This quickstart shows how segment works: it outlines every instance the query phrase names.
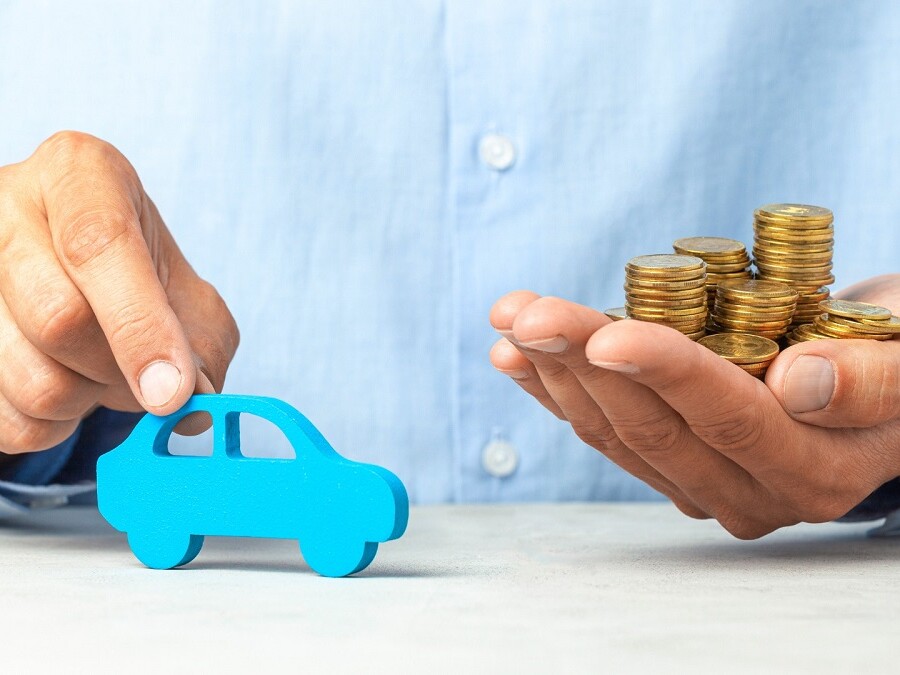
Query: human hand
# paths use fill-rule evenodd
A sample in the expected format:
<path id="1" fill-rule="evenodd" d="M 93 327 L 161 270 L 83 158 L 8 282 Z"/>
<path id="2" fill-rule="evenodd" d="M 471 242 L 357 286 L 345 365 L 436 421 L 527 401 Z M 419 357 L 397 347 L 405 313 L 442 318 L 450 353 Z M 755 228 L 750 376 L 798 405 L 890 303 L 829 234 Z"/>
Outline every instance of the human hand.
<path id="1" fill-rule="evenodd" d="M 132 166 L 114 147 L 85 133 L 61 132 L 48 139 L 24 162 L 0 168 L 0 453 L 15 454 L 49 448 L 71 436 L 82 418 L 99 405 L 115 409 L 168 414 L 178 409 L 193 392 L 219 392 L 239 341 L 238 329 L 223 300 L 212 286 L 198 277 L 181 253 Z"/>
<path id="2" fill-rule="evenodd" d="M 556 415 L 568 421 L 581 439 L 667 496 L 685 513 L 696 518 L 713 517 L 738 538 L 754 538 L 796 522 L 824 522 L 842 516 L 886 481 L 900 475 L 900 395 L 895 384 L 900 380 L 900 341 L 816 341 L 793 346 L 775 359 L 764 383 L 670 328 L 637 321 L 612 322 L 600 312 L 566 301 L 521 291 L 506 295 L 492 308 L 491 323 L 504 337 L 492 349 L 491 362 Z M 836 371 L 834 392 L 821 411 L 793 412 L 784 407 L 791 403 L 789 371 L 796 360 L 816 356 L 827 358 Z"/>

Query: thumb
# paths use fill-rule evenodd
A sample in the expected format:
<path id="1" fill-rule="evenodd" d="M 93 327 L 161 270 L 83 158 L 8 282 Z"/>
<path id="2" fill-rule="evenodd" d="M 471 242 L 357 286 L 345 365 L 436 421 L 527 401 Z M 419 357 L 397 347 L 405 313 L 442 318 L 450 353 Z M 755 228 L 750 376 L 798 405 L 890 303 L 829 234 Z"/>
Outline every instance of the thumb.
<path id="1" fill-rule="evenodd" d="M 835 339 L 801 343 L 782 352 L 767 372 L 766 383 L 787 412 L 796 420 L 823 427 L 872 427 L 900 417 L 900 340 L 879 341 L 869 340 L 843 340 Z"/>

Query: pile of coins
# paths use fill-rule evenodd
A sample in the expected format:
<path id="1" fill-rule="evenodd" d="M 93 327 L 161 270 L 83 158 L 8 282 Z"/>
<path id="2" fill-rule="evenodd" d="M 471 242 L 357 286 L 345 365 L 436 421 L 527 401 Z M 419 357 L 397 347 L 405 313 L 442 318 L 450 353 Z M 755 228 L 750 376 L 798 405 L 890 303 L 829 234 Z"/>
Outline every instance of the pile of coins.
<path id="1" fill-rule="evenodd" d="M 820 302 L 819 309 L 823 312 L 816 317 L 813 324 L 798 326 L 787 338 L 789 345 L 811 340 L 835 338 L 840 339 L 860 339 L 891 340 L 895 334 L 900 334 L 900 318 L 892 315 L 891 311 L 883 307 L 866 303 L 832 299 Z"/>
<path id="2" fill-rule="evenodd" d="M 694 256 L 667 254 L 636 256 L 627 263 L 625 288 L 626 300 L 625 308 L 627 317 L 669 326 L 696 340 L 704 335 L 707 317 L 706 265 L 702 259 Z"/>
<path id="3" fill-rule="evenodd" d="M 777 340 L 784 336 L 792 322 L 799 295 L 797 291 L 782 283 L 763 280 L 734 279 L 719 283 L 715 302 L 710 321 L 709 327 L 713 333 L 743 333 L 755 335 L 773 340 Z"/>
<path id="4" fill-rule="evenodd" d="M 777 343 L 767 338 L 754 335 L 738 333 L 724 333 L 705 336 L 697 342 L 706 347 L 725 359 L 737 365 L 745 371 L 758 378 L 762 379 L 767 369 L 779 352 L 779 347 Z"/>
<path id="5" fill-rule="evenodd" d="M 812 340 L 849 338 L 887 340 L 900 333 L 900 319 L 885 308 L 869 304 L 831 299 L 828 286 L 833 283 L 832 260 L 834 245 L 833 213 L 827 208 L 795 204 L 771 204 L 754 210 L 753 262 L 757 269 L 755 278 L 751 278 L 750 259 L 742 242 L 727 238 L 698 236 L 679 239 L 673 243 L 674 254 L 638 256 L 626 264 L 626 306 L 605 310 L 611 320 L 636 319 L 666 325 L 681 332 L 757 377 L 762 377 L 779 350 L 778 339 L 789 345 Z"/>
<path id="6" fill-rule="evenodd" d="M 733 239 L 718 237 L 697 236 L 678 239 L 673 244 L 674 251 L 679 254 L 699 257 L 706 262 L 708 306 L 712 307 L 715 300 L 717 286 L 719 282 L 733 279 L 750 279 L 752 275 L 750 267 L 751 261 L 745 246 L 742 242 Z"/>
<path id="7" fill-rule="evenodd" d="M 834 240 L 833 213 L 827 208 L 795 204 L 774 204 L 757 208 L 754 213 L 754 238 L 753 257 L 757 272 L 757 278 L 785 283 L 800 293 L 794 317 L 794 326 L 811 323 L 819 313 L 818 304 L 829 297 L 828 285 L 833 284 L 832 263 Z"/>

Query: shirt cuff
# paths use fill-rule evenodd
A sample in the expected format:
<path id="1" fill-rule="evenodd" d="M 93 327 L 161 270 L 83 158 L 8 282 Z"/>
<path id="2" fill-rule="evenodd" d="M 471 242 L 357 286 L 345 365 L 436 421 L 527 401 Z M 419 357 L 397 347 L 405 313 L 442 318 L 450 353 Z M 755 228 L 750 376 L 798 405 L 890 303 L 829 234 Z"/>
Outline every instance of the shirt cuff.
<path id="1" fill-rule="evenodd" d="M 886 517 L 900 509 L 900 476 L 886 483 L 874 491 L 866 499 L 844 516 L 837 520 L 841 522 L 857 522 L 874 520 Z"/>
<path id="2" fill-rule="evenodd" d="M 21 456 L 0 471 L 0 517 L 42 508 L 51 508 L 71 503 L 92 503 L 95 499 L 96 462 L 99 456 L 117 446 L 128 436 L 143 413 L 125 413 L 99 408 L 79 426 L 75 434 L 63 443 L 48 450 Z"/>
<path id="3" fill-rule="evenodd" d="M 74 434 L 62 443 L 52 448 L 46 450 L 18 455 L 15 460 L 4 466 L 0 472 L 0 481 L 36 486 L 48 484 L 61 470 L 67 463 L 72 455 L 81 435 L 82 424 Z"/>

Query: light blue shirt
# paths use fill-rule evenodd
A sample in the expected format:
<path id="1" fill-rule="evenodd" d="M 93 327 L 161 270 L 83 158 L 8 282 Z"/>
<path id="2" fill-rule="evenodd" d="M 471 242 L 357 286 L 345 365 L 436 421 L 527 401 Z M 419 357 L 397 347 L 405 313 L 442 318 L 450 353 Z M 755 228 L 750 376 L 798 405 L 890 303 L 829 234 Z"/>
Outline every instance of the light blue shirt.
<path id="1" fill-rule="evenodd" d="M 836 212 L 836 288 L 875 274 L 897 270 L 900 202 L 900 4 L 877 2 L 659 2 L 424 0 L 317 2 L 13 2 L 0 3 L 0 164 L 19 161 L 59 128 L 82 129 L 110 141 L 131 160 L 190 261 L 225 296 L 242 330 L 242 344 L 227 381 L 227 391 L 277 396 L 301 409 L 344 456 L 385 465 L 400 476 L 416 502 L 658 498 L 657 494 L 607 461 L 489 365 L 487 354 L 496 337 L 486 318 L 494 299 L 519 287 L 603 308 L 622 304 L 623 265 L 632 255 L 666 251 L 679 235 L 724 235 L 750 242 L 753 207 L 778 200 L 826 205 Z M 492 439 L 511 443 L 519 462 L 509 477 L 494 476 L 483 466 L 482 451 Z M 61 454 L 99 451 L 103 435 L 92 434 L 91 449 L 76 439 Z M 478 149 L 491 133 L 496 140 L 484 159 Z"/>

